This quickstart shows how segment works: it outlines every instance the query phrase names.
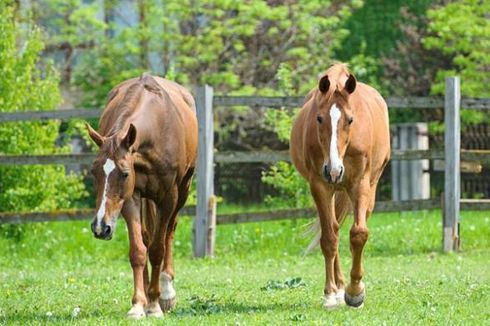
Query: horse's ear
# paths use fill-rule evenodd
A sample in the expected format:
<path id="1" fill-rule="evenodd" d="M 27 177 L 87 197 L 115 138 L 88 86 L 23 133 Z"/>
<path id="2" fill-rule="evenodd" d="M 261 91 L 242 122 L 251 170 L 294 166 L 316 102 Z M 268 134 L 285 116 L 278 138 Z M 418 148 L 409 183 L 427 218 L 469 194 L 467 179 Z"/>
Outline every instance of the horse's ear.
<path id="1" fill-rule="evenodd" d="M 319 82 L 319 89 L 322 93 L 326 93 L 328 91 L 330 84 L 330 82 L 328 78 L 328 75 L 326 75 L 322 77 Z"/>
<path id="2" fill-rule="evenodd" d="M 133 145 L 136 139 L 136 133 L 137 135 L 136 128 L 136 127 L 131 123 L 127 132 L 122 141 L 122 145 L 128 149 Z"/>
<path id="3" fill-rule="evenodd" d="M 104 137 L 101 135 L 90 126 L 90 124 L 86 123 L 85 123 L 87 131 L 88 131 L 89 135 L 93 141 L 97 144 L 98 147 L 101 147 L 104 141 Z"/>
<path id="4" fill-rule="evenodd" d="M 350 74 L 346 82 L 344 89 L 350 94 L 352 94 L 354 91 L 356 87 L 357 82 L 356 79 L 353 74 Z"/>

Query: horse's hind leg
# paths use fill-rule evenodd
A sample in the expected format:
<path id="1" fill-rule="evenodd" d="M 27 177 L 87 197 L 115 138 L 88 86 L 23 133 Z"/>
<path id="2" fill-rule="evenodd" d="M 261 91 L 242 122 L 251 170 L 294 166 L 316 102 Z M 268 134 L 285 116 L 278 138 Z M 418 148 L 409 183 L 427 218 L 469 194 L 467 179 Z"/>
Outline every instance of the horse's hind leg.
<path id="1" fill-rule="evenodd" d="M 352 255 L 352 266 L 350 274 L 351 278 L 350 282 L 345 291 L 345 300 L 348 305 L 354 307 L 359 307 L 363 305 L 365 294 L 365 287 L 362 281 L 363 273 L 362 256 L 364 246 L 368 238 L 367 219 L 371 211 L 370 209 L 372 196 L 371 192 L 372 190 L 366 177 L 351 192 L 351 198 L 354 205 L 354 221 L 350 231 L 350 247 Z"/>
<path id="2" fill-rule="evenodd" d="M 175 211 L 169 223 L 166 234 L 165 245 L 166 248 L 164 257 L 163 270 L 160 276 L 160 285 L 161 291 L 160 300 L 159 300 L 161 309 L 165 312 L 174 308 L 176 304 L 176 292 L 173 285 L 173 282 L 175 274 L 173 264 L 173 241 L 176 228 L 178 211 L 183 207 L 187 199 L 194 170 L 192 167 L 184 177 L 179 188 L 178 200 Z"/>
<path id="3" fill-rule="evenodd" d="M 152 267 L 149 287 L 148 292 L 149 302 L 146 309 L 147 316 L 156 317 L 163 317 L 163 312 L 159 303 L 159 298 L 161 293 L 160 286 L 160 275 L 163 265 L 163 258 L 166 250 L 165 241 L 167 228 L 174 210 L 177 198 L 177 194 L 176 187 L 172 186 L 167 192 L 158 209 L 156 229 L 153 240 L 149 248 L 149 259 Z"/>
<path id="4" fill-rule="evenodd" d="M 320 244 L 325 262 L 325 268 L 326 278 L 324 290 L 324 307 L 328 309 L 334 309 L 340 305 L 336 296 L 338 290 L 336 285 L 335 270 L 335 259 L 337 255 L 338 245 L 338 234 L 339 226 L 335 217 L 334 200 L 334 194 L 333 190 L 324 185 L 323 182 L 316 182 L 314 181 L 310 183 L 310 189 L 318 211 L 321 228 L 321 233 Z"/>
<path id="5" fill-rule="evenodd" d="M 167 228 L 166 234 L 165 245 L 165 250 L 163 266 L 163 270 L 160 275 L 160 285 L 161 293 L 159 299 L 159 303 L 161 308 L 163 312 L 167 312 L 174 308 L 176 304 L 176 292 L 173 285 L 174 276 L 175 276 L 173 265 L 173 259 L 172 248 L 173 240 L 177 222 L 177 210 L 173 216 Z"/>

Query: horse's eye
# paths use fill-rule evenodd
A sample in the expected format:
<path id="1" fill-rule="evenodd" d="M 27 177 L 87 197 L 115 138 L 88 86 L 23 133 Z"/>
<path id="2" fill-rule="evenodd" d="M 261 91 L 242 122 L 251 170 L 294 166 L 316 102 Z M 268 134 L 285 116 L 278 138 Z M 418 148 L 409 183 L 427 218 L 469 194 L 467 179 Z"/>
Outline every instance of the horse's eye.
<path id="1" fill-rule="evenodd" d="M 348 120 L 348 124 L 351 125 L 353 121 L 353 117 L 349 117 Z"/>
<path id="2" fill-rule="evenodd" d="M 320 122 L 320 125 L 323 121 L 323 118 L 321 116 L 317 116 L 317 120 L 319 124 Z"/>
<path id="3" fill-rule="evenodd" d="M 125 180 L 129 175 L 129 173 L 127 172 L 122 172 L 122 176 Z"/>

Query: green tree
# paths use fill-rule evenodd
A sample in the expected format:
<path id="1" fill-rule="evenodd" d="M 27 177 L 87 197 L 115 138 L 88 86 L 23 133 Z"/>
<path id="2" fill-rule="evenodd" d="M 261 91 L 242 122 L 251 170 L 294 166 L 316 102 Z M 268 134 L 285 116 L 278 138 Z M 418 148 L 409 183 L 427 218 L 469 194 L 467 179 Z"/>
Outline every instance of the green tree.
<path id="1" fill-rule="evenodd" d="M 45 110 L 53 110 L 61 101 L 60 93 L 58 87 L 59 78 L 51 63 L 45 64 L 39 60 L 39 55 L 43 49 L 43 44 L 40 29 L 32 28 L 21 34 L 21 30 L 14 17 L 14 3 L 2 1 L 0 5 L 0 76 L 0 111 Z M 79 199 L 86 194 L 80 177 L 73 175 L 66 175 L 64 166 L 0 166 L 0 211 L 39 211 L 70 207 Z M 56 147 L 60 122 L 54 121 L 47 122 L 32 122 L 6 123 L 0 124 L 0 154 L 49 154 L 67 152 L 68 146 Z"/>
<path id="2" fill-rule="evenodd" d="M 451 67 L 447 69 L 439 69 L 431 90 L 433 94 L 444 94 L 445 77 L 460 75 L 461 83 L 461 92 L 463 96 L 476 97 L 490 97 L 490 2 L 474 0 L 459 0 L 428 11 L 427 15 L 429 20 L 428 29 L 430 34 L 421 41 L 426 49 L 438 51 L 452 58 Z M 489 116 L 482 112 L 463 110 L 462 119 L 464 124 L 472 124 L 490 120 Z"/>

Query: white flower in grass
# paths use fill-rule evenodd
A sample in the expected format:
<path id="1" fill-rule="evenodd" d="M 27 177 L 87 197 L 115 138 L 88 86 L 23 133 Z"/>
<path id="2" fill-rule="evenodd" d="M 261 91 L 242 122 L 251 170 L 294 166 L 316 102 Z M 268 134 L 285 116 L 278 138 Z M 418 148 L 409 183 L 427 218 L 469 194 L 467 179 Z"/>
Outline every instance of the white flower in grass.
<path id="1" fill-rule="evenodd" d="M 46 312 L 46 316 L 49 318 L 50 317 L 52 317 L 53 313 L 51 311 L 47 311 L 49 312 Z"/>
<path id="2" fill-rule="evenodd" d="M 79 315 L 80 311 L 80 307 L 75 307 L 72 312 L 72 317 L 77 317 Z"/>

